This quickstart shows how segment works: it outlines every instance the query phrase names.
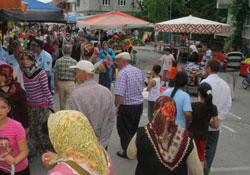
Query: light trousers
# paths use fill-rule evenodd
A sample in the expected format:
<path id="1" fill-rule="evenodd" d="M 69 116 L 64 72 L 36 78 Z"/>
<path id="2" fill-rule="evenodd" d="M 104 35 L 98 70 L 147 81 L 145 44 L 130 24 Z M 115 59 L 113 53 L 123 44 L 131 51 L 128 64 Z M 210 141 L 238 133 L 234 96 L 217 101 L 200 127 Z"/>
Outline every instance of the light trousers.
<path id="1" fill-rule="evenodd" d="M 239 77 L 240 72 L 236 71 L 238 72 L 226 72 L 226 80 L 230 87 L 231 91 L 231 96 L 233 100 L 235 96 L 235 89 L 237 80 Z"/>
<path id="2" fill-rule="evenodd" d="M 73 81 L 58 81 L 59 92 L 60 108 L 62 110 L 70 109 L 69 106 L 69 99 L 72 92 L 75 87 L 75 82 Z"/>

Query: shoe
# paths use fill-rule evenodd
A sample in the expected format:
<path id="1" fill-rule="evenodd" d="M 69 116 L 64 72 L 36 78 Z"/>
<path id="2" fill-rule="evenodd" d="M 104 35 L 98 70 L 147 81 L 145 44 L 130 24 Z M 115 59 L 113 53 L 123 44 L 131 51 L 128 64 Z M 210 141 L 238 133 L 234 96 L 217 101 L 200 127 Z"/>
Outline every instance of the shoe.
<path id="1" fill-rule="evenodd" d="M 118 156 L 124 158 L 128 159 L 128 158 L 125 152 L 119 151 L 117 153 Z"/>

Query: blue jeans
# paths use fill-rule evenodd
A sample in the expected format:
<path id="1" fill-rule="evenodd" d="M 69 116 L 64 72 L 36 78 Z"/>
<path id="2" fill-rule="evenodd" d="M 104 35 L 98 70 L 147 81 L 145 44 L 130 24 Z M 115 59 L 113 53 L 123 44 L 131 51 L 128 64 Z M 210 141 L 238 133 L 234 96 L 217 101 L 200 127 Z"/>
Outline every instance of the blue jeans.
<path id="1" fill-rule="evenodd" d="M 205 169 L 206 173 L 209 173 L 210 171 L 211 166 L 214 159 L 214 158 L 216 151 L 218 141 L 219 137 L 220 131 L 209 131 L 208 135 L 206 148 L 205 153 Z"/>
<path id="2" fill-rule="evenodd" d="M 154 107 L 155 101 L 148 101 L 148 118 L 149 122 L 152 122 L 154 110 Z"/>
<path id="3" fill-rule="evenodd" d="M 100 73 L 99 76 L 99 84 L 100 84 L 108 88 L 109 89 L 111 89 L 112 78 L 112 74 L 113 70 L 112 72 L 112 67 L 108 69 L 106 66 L 106 72 L 104 73 Z"/>

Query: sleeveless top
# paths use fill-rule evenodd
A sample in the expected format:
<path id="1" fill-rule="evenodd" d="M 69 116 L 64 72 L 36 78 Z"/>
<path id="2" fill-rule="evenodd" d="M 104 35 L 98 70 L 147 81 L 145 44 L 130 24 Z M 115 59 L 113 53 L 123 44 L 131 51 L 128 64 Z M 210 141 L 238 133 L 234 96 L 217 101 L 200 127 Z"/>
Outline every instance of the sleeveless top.
<path id="1" fill-rule="evenodd" d="M 160 95 L 160 89 L 161 85 L 160 82 L 160 78 L 159 77 L 157 78 L 153 78 L 153 79 L 156 83 L 154 87 L 151 88 L 149 92 L 148 101 L 156 101 L 156 100 Z"/>
<path id="2" fill-rule="evenodd" d="M 185 152 L 182 153 L 185 154 L 179 164 L 176 168 L 171 170 L 168 166 L 163 164 L 157 154 L 147 134 L 144 127 L 142 127 L 138 129 L 137 134 L 136 140 L 137 154 L 138 164 L 136 170 L 136 175 L 184 175 L 188 175 L 188 170 L 186 162 L 188 157 L 192 151 L 194 147 L 192 139 L 188 138 L 189 142 L 188 147 Z"/>

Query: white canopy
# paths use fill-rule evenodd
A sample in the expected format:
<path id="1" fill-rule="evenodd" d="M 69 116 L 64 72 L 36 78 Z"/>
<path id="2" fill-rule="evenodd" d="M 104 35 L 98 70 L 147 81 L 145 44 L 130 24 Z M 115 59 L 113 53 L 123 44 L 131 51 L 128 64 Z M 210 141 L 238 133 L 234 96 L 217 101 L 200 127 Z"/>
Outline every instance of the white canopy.
<path id="1" fill-rule="evenodd" d="M 230 25 L 217 22 L 192 16 L 192 15 L 189 16 L 180 18 L 167 21 L 158 23 L 155 26 L 155 31 L 166 32 L 190 33 L 207 34 L 226 33 L 230 32 Z"/>

